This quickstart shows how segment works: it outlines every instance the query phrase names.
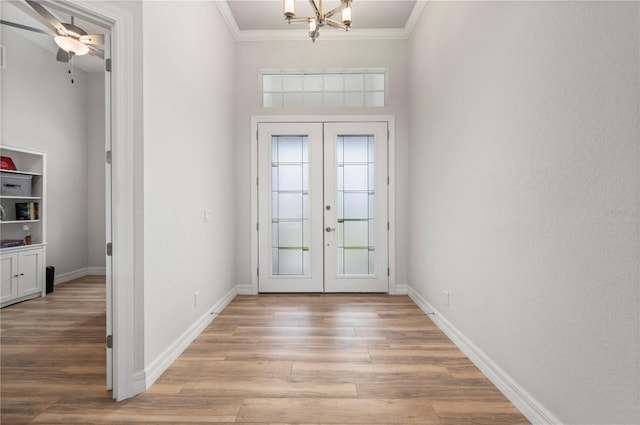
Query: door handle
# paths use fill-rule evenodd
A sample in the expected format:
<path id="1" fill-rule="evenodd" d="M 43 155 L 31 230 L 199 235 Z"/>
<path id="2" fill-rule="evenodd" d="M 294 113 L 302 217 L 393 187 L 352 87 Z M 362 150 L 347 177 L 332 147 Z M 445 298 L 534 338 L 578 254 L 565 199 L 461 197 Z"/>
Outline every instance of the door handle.
<path id="1" fill-rule="evenodd" d="M 326 227 L 326 232 L 336 231 L 336 228 Z"/>

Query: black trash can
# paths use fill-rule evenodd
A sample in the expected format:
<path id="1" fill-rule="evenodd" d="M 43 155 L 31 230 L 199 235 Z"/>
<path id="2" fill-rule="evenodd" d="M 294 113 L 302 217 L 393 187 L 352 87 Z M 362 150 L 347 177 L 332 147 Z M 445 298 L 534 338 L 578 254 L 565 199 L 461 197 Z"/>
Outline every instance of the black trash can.
<path id="1" fill-rule="evenodd" d="M 54 288 L 54 283 L 55 267 L 51 266 L 47 266 L 46 269 L 46 294 L 53 292 Z"/>

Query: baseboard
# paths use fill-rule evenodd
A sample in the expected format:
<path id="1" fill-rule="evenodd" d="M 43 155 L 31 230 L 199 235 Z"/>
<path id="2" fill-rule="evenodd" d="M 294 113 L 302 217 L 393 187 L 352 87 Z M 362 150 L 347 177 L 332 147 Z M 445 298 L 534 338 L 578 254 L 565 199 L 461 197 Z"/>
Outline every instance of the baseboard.
<path id="1" fill-rule="evenodd" d="M 102 276 L 106 275 L 106 271 L 105 267 L 87 267 L 80 269 L 55 275 L 54 280 L 54 285 L 56 285 L 84 277 L 89 276 Z"/>
<path id="2" fill-rule="evenodd" d="M 87 276 L 87 268 L 82 268 L 84 269 L 80 269 L 68 272 L 55 275 L 54 280 L 54 285 L 58 285 L 58 284 L 66 282 Z"/>
<path id="3" fill-rule="evenodd" d="M 237 293 L 237 288 L 233 287 L 221 300 L 214 305 L 170 346 L 145 368 L 144 378 L 145 390 L 150 388 L 153 384 L 164 372 L 184 351 L 234 298 Z"/>
<path id="4" fill-rule="evenodd" d="M 104 267 L 88 267 L 86 268 L 87 274 L 87 276 L 106 276 L 106 268 Z"/>
<path id="5" fill-rule="evenodd" d="M 252 284 L 238 284 L 237 286 L 236 284 L 237 294 L 240 295 L 255 295 L 255 293 L 252 288 Z"/>
<path id="6" fill-rule="evenodd" d="M 514 405 L 533 424 L 560 425 L 561 421 L 557 418 L 533 397 L 460 331 L 409 285 L 408 290 L 409 296 L 431 319 L 478 368 Z"/>
<path id="7" fill-rule="evenodd" d="M 389 294 L 396 295 L 406 295 L 408 294 L 409 286 L 405 284 L 395 284 L 395 289 L 391 290 Z"/>
<path id="8" fill-rule="evenodd" d="M 133 394 L 139 394 L 147 390 L 146 381 L 146 375 L 144 370 L 140 370 L 140 371 L 135 372 L 133 382 Z"/>

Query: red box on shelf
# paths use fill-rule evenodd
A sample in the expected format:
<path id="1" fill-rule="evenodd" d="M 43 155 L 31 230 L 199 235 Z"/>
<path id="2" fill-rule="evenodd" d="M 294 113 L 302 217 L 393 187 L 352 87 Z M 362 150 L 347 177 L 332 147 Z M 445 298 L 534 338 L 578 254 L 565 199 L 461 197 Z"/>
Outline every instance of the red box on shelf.
<path id="1" fill-rule="evenodd" d="M 5 170 L 11 170 L 15 171 L 16 167 L 13 161 L 10 157 L 4 156 L 0 156 L 0 169 Z"/>

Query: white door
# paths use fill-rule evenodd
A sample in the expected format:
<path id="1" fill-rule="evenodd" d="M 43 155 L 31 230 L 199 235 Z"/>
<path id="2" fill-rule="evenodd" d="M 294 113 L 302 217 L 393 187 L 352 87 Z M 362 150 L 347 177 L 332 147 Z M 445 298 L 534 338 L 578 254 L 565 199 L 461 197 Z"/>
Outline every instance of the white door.
<path id="1" fill-rule="evenodd" d="M 258 128 L 258 247 L 258 291 L 263 292 L 388 292 L 388 232 L 387 123 L 363 122 L 359 123 L 259 123 Z"/>
<path id="2" fill-rule="evenodd" d="M 107 341 L 111 341 L 111 344 L 106 344 L 106 386 L 107 390 L 113 390 L 113 351 L 112 347 L 113 337 L 113 302 L 112 258 L 108 253 L 105 257 L 106 291 L 106 335 Z M 112 241 L 112 171 L 111 162 L 107 157 L 105 168 L 105 239 L 107 243 Z M 112 147 L 111 136 L 111 73 L 107 71 L 105 66 L 104 78 L 105 84 L 104 96 L 105 98 L 105 156 L 110 155 Z M 110 34 L 106 33 L 105 36 L 104 52 L 105 62 L 111 58 L 110 43 Z"/>
<path id="3" fill-rule="evenodd" d="M 387 207 L 388 203 L 387 142 L 387 123 L 326 123 L 324 128 L 325 212 L 325 292 L 388 292 L 388 228 Z"/>
<path id="4" fill-rule="evenodd" d="M 259 125 L 258 155 L 259 161 L 258 170 L 259 192 L 258 206 L 259 212 L 259 291 L 264 292 L 323 292 L 323 210 L 322 123 L 298 123 L 292 124 L 270 123 Z"/>

